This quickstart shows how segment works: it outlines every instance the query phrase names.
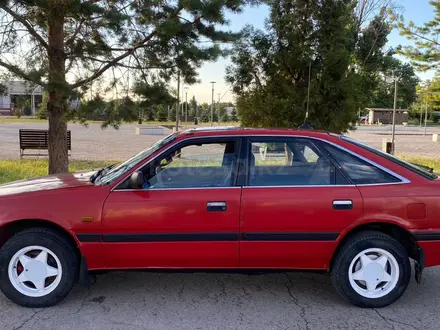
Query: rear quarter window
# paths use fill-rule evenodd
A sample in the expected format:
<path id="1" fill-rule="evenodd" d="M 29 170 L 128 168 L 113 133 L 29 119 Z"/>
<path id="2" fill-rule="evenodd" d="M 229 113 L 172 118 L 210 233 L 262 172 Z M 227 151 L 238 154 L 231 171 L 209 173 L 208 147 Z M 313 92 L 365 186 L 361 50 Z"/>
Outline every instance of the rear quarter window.
<path id="1" fill-rule="evenodd" d="M 385 171 L 341 149 L 326 143 L 325 143 L 324 147 L 347 175 L 353 183 L 358 185 L 365 184 L 386 184 L 403 182 L 400 179 Z"/>
<path id="2" fill-rule="evenodd" d="M 406 161 L 387 153 L 381 151 L 360 142 L 344 136 L 339 137 L 345 141 L 353 144 L 375 154 L 384 158 L 417 174 L 427 179 L 432 180 L 438 179 L 438 176 L 434 173 L 432 173 L 422 167 L 410 163 Z"/>

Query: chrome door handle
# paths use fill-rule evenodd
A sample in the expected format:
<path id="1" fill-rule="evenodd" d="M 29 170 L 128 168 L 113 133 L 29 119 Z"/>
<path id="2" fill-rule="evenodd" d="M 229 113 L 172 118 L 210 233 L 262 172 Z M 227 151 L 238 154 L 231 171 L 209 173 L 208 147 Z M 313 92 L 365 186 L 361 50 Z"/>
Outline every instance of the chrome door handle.
<path id="1" fill-rule="evenodd" d="M 353 209 L 353 201 L 351 200 L 334 200 L 333 203 L 333 209 L 336 210 L 349 210 Z"/>
<path id="2" fill-rule="evenodd" d="M 210 212 L 219 212 L 226 211 L 227 209 L 227 203 L 222 201 L 223 202 L 218 201 L 220 202 L 208 202 L 207 205 L 207 211 Z"/>

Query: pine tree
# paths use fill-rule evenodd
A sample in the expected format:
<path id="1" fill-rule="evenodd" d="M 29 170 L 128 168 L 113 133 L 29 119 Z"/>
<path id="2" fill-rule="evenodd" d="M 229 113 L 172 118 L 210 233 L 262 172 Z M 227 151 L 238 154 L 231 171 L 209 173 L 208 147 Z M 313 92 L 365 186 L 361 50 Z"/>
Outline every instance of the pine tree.
<path id="1" fill-rule="evenodd" d="M 156 109 L 156 120 L 162 122 L 167 121 L 167 111 L 163 105 L 158 105 Z"/>
<path id="2" fill-rule="evenodd" d="M 189 116 L 193 118 L 196 117 L 197 117 L 198 104 L 196 99 L 194 95 L 190 101 L 190 107 Z"/>
<path id="3" fill-rule="evenodd" d="M 230 120 L 233 122 L 237 122 L 238 120 L 237 111 L 235 106 L 234 106 L 231 112 L 231 115 Z"/>
<path id="4" fill-rule="evenodd" d="M 228 122 L 230 121 L 227 111 L 224 111 L 221 116 L 220 118 L 221 120 L 219 121 L 224 122 Z"/>
<path id="5" fill-rule="evenodd" d="M 433 6 L 433 11 L 435 14 L 433 19 L 423 24 L 423 26 L 416 26 L 412 20 L 407 24 L 405 23 L 402 15 L 394 13 L 394 17 L 397 23 L 396 25 L 400 30 L 400 34 L 407 37 L 409 40 L 414 41 L 415 45 L 413 46 L 405 46 L 400 52 L 408 57 L 412 60 L 412 64 L 422 71 L 435 70 L 440 70 L 440 42 L 438 38 L 440 31 L 440 1 L 429 1 L 430 5 Z"/>
<path id="6" fill-rule="evenodd" d="M 170 109 L 168 113 L 168 117 L 167 120 L 173 122 L 177 121 L 176 120 L 176 117 L 175 106 L 173 103 L 170 107 Z"/>
<path id="7" fill-rule="evenodd" d="M 311 94 L 309 108 L 309 122 L 316 129 L 326 129 L 338 132 L 348 130 L 351 122 L 355 122 L 359 105 L 357 86 L 357 75 L 349 69 L 355 46 L 355 18 L 353 8 L 354 1 L 349 0 L 297 1 L 271 1 L 268 25 L 269 32 L 256 31 L 248 26 L 244 32 L 244 39 L 234 47 L 232 58 L 233 65 L 228 68 L 227 79 L 233 86 L 243 125 L 278 127 L 296 127 L 302 124 L 306 115 L 309 65 L 311 67 Z"/>
<path id="8" fill-rule="evenodd" d="M 210 120 L 211 112 L 210 105 L 206 104 L 208 103 L 203 103 L 199 108 L 199 112 L 200 120 L 203 122 L 209 122 Z"/>
<path id="9" fill-rule="evenodd" d="M 146 113 L 146 117 L 147 121 L 154 121 L 157 116 L 154 107 L 148 107 L 145 112 Z"/>
<path id="10" fill-rule="evenodd" d="M 178 70 L 187 84 L 197 81 L 197 69 L 205 61 L 213 61 L 224 52 L 218 45 L 235 40 L 238 35 L 217 27 L 227 23 L 225 16 L 226 12 L 239 13 L 245 4 L 259 2 L 255 0 L 225 0 L 207 1 L 201 0 L 179 1 L 129 0 L 104 0 L 100 1 L 68 0 L 40 0 L 36 1 L 14 0 L 0 0 L 0 17 L 3 27 L 0 33 L 0 54 L 8 53 L 8 58 L 0 58 L 0 66 L 21 79 L 26 80 L 43 87 L 48 91 L 49 99 L 47 106 L 49 122 L 49 173 L 59 173 L 68 171 L 67 130 L 67 121 L 69 117 L 68 100 L 75 90 L 83 91 L 89 89 L 92 83 L 114 68 L 137 71 L 145 81 L 154 74 L 168 81 Z M 212 41 L 213 46 L 200 45 L 200 39 Z"/>
<path id="11" fill-rule="evenodd" d="M 37 118 L 42 119 L 47 119 L 48 114 L 47 113 L 47 105 L 49 101 L 49 96 L 47 92 L 45 92 L 43 93 L 42 102 L 38 105 L 38 109 L 36 114 Z"/>

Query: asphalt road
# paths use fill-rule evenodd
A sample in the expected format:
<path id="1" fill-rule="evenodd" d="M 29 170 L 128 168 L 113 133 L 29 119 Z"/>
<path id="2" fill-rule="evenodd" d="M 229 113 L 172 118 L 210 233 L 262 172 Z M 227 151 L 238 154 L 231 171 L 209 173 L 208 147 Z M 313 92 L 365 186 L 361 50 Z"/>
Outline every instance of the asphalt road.
<path id="1" fill-rule="evenodd" d="M 98 276 L 97 282 L 89 287 L 77 286 L 64 302 L 54 307 L 43 309 L 27 309 L 16 306 L 0 294 L 0 329 L 7 329 L 153 329 L 171 330 L 176 329 L 303 329 L 307 330 L 320 329 L 382 329 L 440 329 L 440 311 L 440 268 L 432 268 L 425 271 L 422 285 L 417 285 L 413 279 L 406 293 L 399 301 L 389 307 L 375 310 L 358 308 L 350 305 L 340 298 L 334 290 L 328 275 L 297 272 L 265 275 L 197 274 L 167 274 L 136 272 L 114 272 Z"/>

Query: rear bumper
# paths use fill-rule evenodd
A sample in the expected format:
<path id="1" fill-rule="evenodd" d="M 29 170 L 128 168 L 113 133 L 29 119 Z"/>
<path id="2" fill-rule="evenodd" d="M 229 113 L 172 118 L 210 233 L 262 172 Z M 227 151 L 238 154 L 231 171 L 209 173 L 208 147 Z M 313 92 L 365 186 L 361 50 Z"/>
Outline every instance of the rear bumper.
<path id="1" fill-rule="evenodd" d="M 422 248 L 424 252 L 425 262 L 425 267 L 430 267 L 440 265 L 440 240 L 432 240 L 430 241 L 419 241 L 417 242 L 420 248 Z"/>

